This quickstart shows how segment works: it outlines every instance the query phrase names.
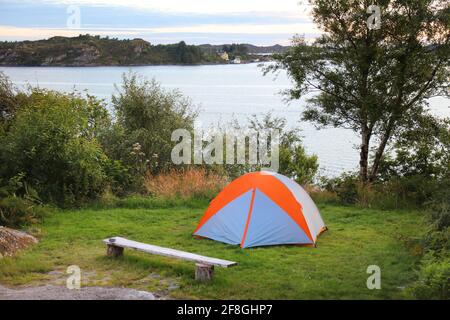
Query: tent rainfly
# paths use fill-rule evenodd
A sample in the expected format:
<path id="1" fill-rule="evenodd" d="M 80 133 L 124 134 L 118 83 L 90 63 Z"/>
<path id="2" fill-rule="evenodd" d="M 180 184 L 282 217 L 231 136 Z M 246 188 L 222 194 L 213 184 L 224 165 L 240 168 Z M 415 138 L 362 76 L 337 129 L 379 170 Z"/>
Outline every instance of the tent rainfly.
<path id="1" fill-rule="evenodd" d="M 243 248 L 262 246 L 286 244 L 298 244 L 315 246 L 319 235 L 327 229 L 314 202 L 302 187 L 292 180 L 280 174 L 266 171 L 260 171 L 243 175 L 226 186 L 210 204 L 194 232 L 194 236 L 203 237 L 225 243 L 239 245 Z"/>

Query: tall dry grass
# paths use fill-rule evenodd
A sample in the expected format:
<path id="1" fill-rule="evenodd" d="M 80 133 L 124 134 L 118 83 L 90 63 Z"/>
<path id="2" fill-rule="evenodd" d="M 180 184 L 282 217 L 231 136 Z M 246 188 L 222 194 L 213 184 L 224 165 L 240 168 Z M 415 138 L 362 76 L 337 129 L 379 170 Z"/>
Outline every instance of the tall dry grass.
<path id="1" fill-rule="evenodd" d="M 227 184 L 227 178 L 218 174 L 206 170 L 202 168 L 188 168 L 181 170 L 171 170 L 165 173 L 155 175 L 147 174 L 144 183 L 146 189 L 148 193 L 154 196 L 163 198 L 174 199 L 176 198 L 183 199 L 204 198 L 211 199 Z"/>

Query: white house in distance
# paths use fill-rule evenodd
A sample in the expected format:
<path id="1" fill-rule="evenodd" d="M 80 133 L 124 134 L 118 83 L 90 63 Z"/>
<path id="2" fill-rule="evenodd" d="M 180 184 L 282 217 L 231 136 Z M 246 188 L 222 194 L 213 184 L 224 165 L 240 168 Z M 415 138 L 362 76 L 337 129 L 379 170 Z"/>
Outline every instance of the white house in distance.
<path id="1" fill-rule="evenodd" d="M 238 56 L 237 55 L 233 61 L 232 59 L 232 63 L 235 64 L 240 64 L 241 62 L 241 58 Z"/>

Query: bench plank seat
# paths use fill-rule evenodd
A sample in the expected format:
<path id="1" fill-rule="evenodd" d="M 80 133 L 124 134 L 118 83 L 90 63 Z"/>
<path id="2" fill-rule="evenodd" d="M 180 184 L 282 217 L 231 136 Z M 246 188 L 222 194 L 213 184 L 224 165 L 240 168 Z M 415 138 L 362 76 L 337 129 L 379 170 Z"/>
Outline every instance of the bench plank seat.
<path id="1" fill-rule="evenodd" d="M 151 245 L 130 240 L 120 237 L 114 237 L 103 240 L 103 242 L 109 246 L 112 246 L 122 248 L 127 248 L 136 250 L 152 254 L 175 258 L 184 260 L 193 261 L 197 263 L 213 266 L 217 266 L 226 268 L 231 267 L 237 265 L 236 262 L 214 258 L 204 256 L 183 251 Z"/>

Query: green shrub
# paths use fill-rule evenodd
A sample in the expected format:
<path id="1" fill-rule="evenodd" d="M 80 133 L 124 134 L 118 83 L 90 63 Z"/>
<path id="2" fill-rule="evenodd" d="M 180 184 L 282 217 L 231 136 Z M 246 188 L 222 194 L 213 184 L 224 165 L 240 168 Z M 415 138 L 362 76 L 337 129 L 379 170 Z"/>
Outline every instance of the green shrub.
<path id="1" fill-rule="evenodd" d="M 429 218 L 431 223 L 432 223 L 434 229 L 438 231 L 442 231 L 450 227 L 450 199 L 446 202 L 442 202 L 431 205 L 429 211 L 430 209 L 430 214 Z"/>
<path id="2" fill-rule="evenodd" d="M 424 239 L 424 245 L 426 249 L 435 252 L 450 252 L 450 228 L 448 227 L 444 229 L 439 231 L 436 230 L 432 230 L 427 233 Z"/>
<path id="3" fill-rule="evenodd" d="M 391 147 L 392 152 L 386 155 L 382 161 L 379 173 L 380 179 L 384 181 L 390 180 L 394 177 L 406 178 L 411 177 L 421 177 L 422 179 L 437 180 L 442 181 L 442 179 L 450 175 L 450 118 L 439 118 L 428 114 L 424 114 L 415 118 L 397 134 L 396 139 Z M 417 183 L 416 187 L 421 187 Z"/>
<path id="4" fill-rule="evenodd" d="M 450 199 L 450 119 L 438 118 L 428 114 L 424 114 L 413 119 L 410 119 L 410 123 L 399 131 L 395 140 L 390 147 L 392 151 L 383 158 L 380 166 L 378 188 L 381 192 L 381 198 L 394 200 L 396 207 L 425 207 L 429 202 L 434 202 L 438 199 Z"/>
<path id="5" fill-rule="evenodd" d="M 422 260 L 418 274 L 418 281 L 413 284 L 408 290 L 412 295 L 414 297 L 420 299 L 449 299 L 450 275 L 450 258 L 446 257 L 441 259 L 436 258 L 430 253 Z"/>
<path id="6" fill-rule="evenodd" d="M 124 196 L 128 194 L 131 190 L 135 190 L 137 188 L 133 185 L 136 180 L 132 175 L 129 168 L 123 165 L 121 161 L 116 160 L 108 159 L 104 167 L 105 173 L 107 177 L 109 188 L 105 191 L 111 192 L 115 195 L 120 196 Z"/>
<path id="7" fill-rule="evenodd" d="M 30 201 L 19 197 L 10 196 L 0 199 L 0 225 L 15 228 L 26 226 L 38 222 L 48 213 L 50 209 L 46 207 L 36 204 Z"/>
<path id="8" fill-rule="evenodd" d="M 328 179 L 324 178 L 323 177 L 320 183 L 321 184 L 321 188 L 329 192 L 336 194 L 342 204 L 354 204 L 358 202 L 358 195 L 359 181 L 357 175 L 349 173 L 345 173 L 340 176 Z"/>
<path id="9" fill-rule="evenodd" d="M 312 190 L 310 189 L 305 190 L 307 191 L 313 200 L 313 201 L 317 203 L 328 204 L 339 204 L 341 203 L 340 199 L 335 192 L 325 190 L 315 189 Z"/>
<path id="10" fill-rule="evenodd" d="M 119 200 L 119 198 L 112 192 L 110 188 L 107 188 L 99 198 L 94 205 L 94 206 L 98 206 L 102 208 L 112 208 L 116 206 Z M 89 205 L 92 206 L 92 204 Z"/>
<path id="11" fill-rule="evenodd" d="M 62 205 L 74 205 L 86 200 L 95 198 L 102 193 L 108 181 L 105 170 L 108 160 L 96 139 L 108 121 L 106 109 L 101 103 L 91 97 L 83 98 L 76 94 L 69 95 L 36 89 L 31 92 L 26 101 L 16 113 L 6 133 L 0 137 L 0 175 L 6 181 L 19 174 L 23 175 L 22 182 L 35 189 L 41 199 L 45 202 L 52 202 Z"/>
<path id="12" fill-rule="evenodd" d="M 13 116 L 15 112 L 18 107 L 18 100 L 16 96 L 15 89 L 12 83 L 8 77 L 2 72 L 0 72 L 0 129 L 4 125 L 6 121 L 10 120 Z"/>
<path id="13" fill-rule="evenodd" d="M 328 178 L 322 177 L 319 182 L 319 185 L 322 190 L 331 194 L 335 194 L 341 204 L 357 204 L 364 207 L 373 207 L 383 209 L 397 209 L 401 208 L 406 209 L 421 208 L 425 209 L 432 203 L 438 202 L 445 198 L 450 199 L 450 194 L 445 190 L 450 190 L 450 182 L 446 179 L 433 179 L 429 177 L 418 175 L 403 177 L 397 176 L 385 181 L 378 181 L 364 185 L 359 182 L 357 173 L 345 173 L 340 176 L 333 178 Z"/>
<path id="14" fill-rule="evenodd" d="M 418 273 L 418 280 L 413 284 L 409 290 L 414 297 L 421 299 L 450 299 L 448 292 L 450 283 L 450 258 L 449 254 L 450 250 L 450 191 L 448 187 L 448 181 L 446 180 L 439 185 L 443 188 L 436 191 L 428 205 L 427 210 L 427 217 L 430 224 L 430 229 L 422 240 L 426 254 L 422 258 Z"/>
<path id="15" fill-rule="evenodd" d="M 406 126 L 397 133 L 397 138 L 390 147 L 392 152 L 385 155 L 381 162 L 377 181 L 363 185 L 360 181 L 357 173 L 346 173 L 338 177 L 321 181 L 321 187 L 328 192 L 335 193 L 343 204 L 358 204 L 365 207 L 375 207 L 383 209 L 412 208 L 426 208 L 431 202 L 435 203 L 450 198 L 450 119 L 439 119 L 427 114 L 425 114 L 411 121 L 410 125 Z"/>
<path id="16" fill-rule="evenodd" d="M 434 200 L 429 205 L 427 210 L 428 214 L 428 220 L 431 226 L 431 230 L 427 234 L 425 238 L 425 243 L 428 250 L 444 254 L 450 252 L 450 196 L 447 196 L 450 191 L 447 189 L 441 193 L 437 193 Z"/>
<path id="17" fill-rule="evenodd" d="M 294 180 L 299 184 L 304 185 L 312 183 L 319 169 L 318 160 L 317 155 L 308 155 L 302 143 L 298 128 L 288 128 L 287 125 L 286 119 L 278 117 L 273 117 L 271 113 L 268 113 L 261 118 L 258 118 L 255 114 L 250 120 L 250 129 L 256 130 L 258 132 L 276 129 L 280 131 L 279 158 L 279 168 L 278 172 Z"/>
<path id="18" fill-rule="evenodd" d="M 423 208 L 432 200 L 440 186 L 440 182 L 434 179 L 418 175 L 413 176 L 403 177 L 393 177 L 389 180 L 385 181 L 378 181 L 363 187 L 360 185 L 358 193 L 358 203 L 367 207 L 375 207 L 383 209 L 397 209 L 401 208 L 406 209 Z"/>
<path id="19" fill-rule="evenodd" d="M 135 74 L 123 75 L 123 82 L 118 95 L 112 97 L 112 102 L 117 119 L 117 123 L 100 139 L 107 153 L 112 159 L 119 160 L 129 169 L 130 174 L 138 180 L 136 186 L 142 185 L 144 174 L 149 170 L 155 174 L 172 167 L 171 155 L 172 149 L 175 144 L 171 139 L 173 131 L 177 129 L 192 130 L 195 119 L 197 115 L 188 99 L 184 97 L 177 91 L 166 91 L 154 80 L 150 81 L 140 78 Z"/>
<path id="20" fill-rule="evenodd" d="M 264 134 L 273 130 L 278 130 L 279 134 L 279 155 L 278 160 L 279 164 L 278 173 L 282 174 L 294 180 L 301 185 L 305 186 L 312 183 L 314 180 L 319 168 L 318 159 L 316 155 L 309 155 L 303 147 L 299 128 L 288 128 L 286 119 L 281 117 L 274 117 L 270 112 L 260 117 L 256 115 L 248 118 L 248 124 L 240 122 L 236 119 L 224 126 L 218 125 L 220 131 L 225 135 L 229 129 L 238 131 L 240 130 L 245 131 L 249 129 L 254 132 Z M 232 179 L 234 179 L 246 173 L 258 171 L 267 166 L 266 164 L 260 164 L 260 158 L 257 164 L 227 164 L 222 167 L 222 171 L 216 170 L 219 174 L 223 174 Z M 267 151 L 270 155 L 273 150 L 271 150 L 272 143 L 271 142 L 272 137 L 268 136 L 268 146 Z M 245 159 L 250 159 L 248 141 L 247 139 L 245 151 Z M 224 157 L 227 157 L 226 152 L 226 148 L 224 148 Z M 258 143 L 263 142 L 258 138 Z"/>

